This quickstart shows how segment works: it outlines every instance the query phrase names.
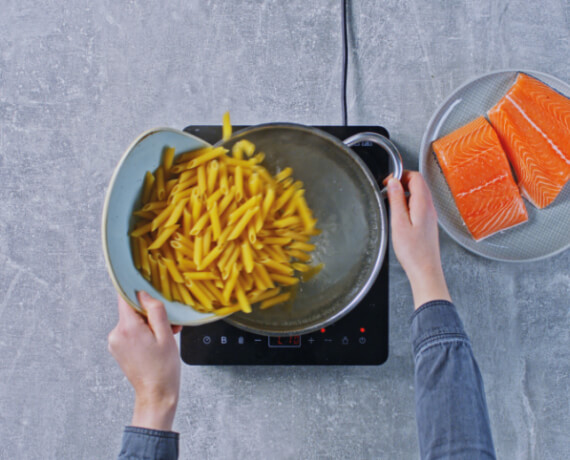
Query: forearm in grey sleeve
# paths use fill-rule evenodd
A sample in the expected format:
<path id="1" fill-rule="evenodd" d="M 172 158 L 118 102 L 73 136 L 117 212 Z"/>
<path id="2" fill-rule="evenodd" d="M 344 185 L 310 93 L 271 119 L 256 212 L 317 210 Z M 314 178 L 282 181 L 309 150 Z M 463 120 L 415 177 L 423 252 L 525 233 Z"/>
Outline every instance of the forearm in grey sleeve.
<path id="1" fill-rule="evenodd" d="M 127 426 L 124 430 L 121 450 L 117 460 L 145 460 L 149 459 L 158 460 L 176 460 L 178 457 L 178 450 L 179 434 L 174 432 L 157 430 L 131 426 Z"/>
<path id="2" fill-rule="evenodd" d="M 446 301 L 434 301 L 423 305 L 413 313 L 411 324 L 411 330 L 415 363 L 415 402 L 421 459 L 494 459 L 495 455 L 482 378 L 462 323 L 453 304 Z"/>

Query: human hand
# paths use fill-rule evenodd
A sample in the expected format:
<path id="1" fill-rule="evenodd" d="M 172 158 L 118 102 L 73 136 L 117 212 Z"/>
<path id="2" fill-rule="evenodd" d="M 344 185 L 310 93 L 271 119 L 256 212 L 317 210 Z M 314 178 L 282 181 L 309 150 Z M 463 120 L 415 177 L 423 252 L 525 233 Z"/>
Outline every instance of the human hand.
<path id="1" fill-rule="evenodd" d="M 420 173 L 405 170 L 401 182 L 392 177 L 388 182 L 388 194 L 391 212 L 391 227 L 392 241 L 395 253 L 410 282 L 414 299 L 414 304 L 416 309 L 423 304 L 432 300 L 451 300 L 443 273 L 440 256 L 437 217 L 429 189 Z M 405 194 L 406 190 L 410 192 L 408 201 Z"/>
<path id="2" fill-rule="evenodd" d="M 180 383 L 180 362 L 177 345 L 174 335 L 181 330 L 181 326 L 170 326 L 163 303 L 140 291 L 138 297 L 141 305 L 147 314 L 146 318 L 129 306 L 122 297 L 118 296 L 119 321 L 108 337 L 109 350 L 135 390 L 135 406 L 131 425 L 166 431 L 171 431 L 178 400 Z"/>

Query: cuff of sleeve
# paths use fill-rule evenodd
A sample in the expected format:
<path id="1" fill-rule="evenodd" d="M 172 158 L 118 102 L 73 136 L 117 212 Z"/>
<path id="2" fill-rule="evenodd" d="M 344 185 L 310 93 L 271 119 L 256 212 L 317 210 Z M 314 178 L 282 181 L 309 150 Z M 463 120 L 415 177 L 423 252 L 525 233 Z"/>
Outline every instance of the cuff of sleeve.
<path id="1" fill-rule="evenodd" d="M 443 339 L 454 339 L 468 341 L 463 325 L 454 305 L 450 302 L 445 300 L 436 300 L 425 303 L 421 306 L 412 314 L 410 327 L 412 339 L 414 356 L 417 356 L 420 350 L 435 341 L 440 341 Z"/>
<path id="2" fill-rule="evenodd" d="M 119 457 L 121 459 L 145 459 L 149 458 L 163 460 L 177 459 L 178 455 L 178 451 L 179 433 L 132 426 L 126 426 L 124 430 L 122 448 Z"/>
<path id="3" fill-rule="evenodd" d="M 159 430 L 140 427 L 134 426 L 126 426 L 124 430 L 127 433 L 140 434 L 148 436 L 152 436 L 161 438 L 166 439 L 174 439 L 179 440 L 179 433 L 176 432 Z"/>

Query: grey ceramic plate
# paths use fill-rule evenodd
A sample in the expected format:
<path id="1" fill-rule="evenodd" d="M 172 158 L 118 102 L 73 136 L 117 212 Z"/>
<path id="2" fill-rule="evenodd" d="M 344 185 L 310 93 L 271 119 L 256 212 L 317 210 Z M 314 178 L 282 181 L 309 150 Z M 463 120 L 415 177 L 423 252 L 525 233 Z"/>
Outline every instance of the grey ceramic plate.
<path id="1" fill-rule="evenodd" d="M 498 102 L 514 82 L 518 73 L 522 72 L 537 78 L 570 98 L 570 86 L 556 78 L 540 72 L 521 70 L 507 70 L 489 73 L 466 83 L 453 92 L 438 108 L 429 122 L 423 137 L 420 152 L 419 168 L 431 191 L 441 227 L 460 245 L 478 255 L 500 261 L 517 262 L 539 260 L 561 252 L 570 247 L 570 184 L 567 185 L 556 199 L 549 207 L 539 210 L 524 200 L 529 216 L 528 222 L 489 237 L 477 243 L 469 233 L 461 218 L 432 148 L 432 142 L 484 114 Z"/>

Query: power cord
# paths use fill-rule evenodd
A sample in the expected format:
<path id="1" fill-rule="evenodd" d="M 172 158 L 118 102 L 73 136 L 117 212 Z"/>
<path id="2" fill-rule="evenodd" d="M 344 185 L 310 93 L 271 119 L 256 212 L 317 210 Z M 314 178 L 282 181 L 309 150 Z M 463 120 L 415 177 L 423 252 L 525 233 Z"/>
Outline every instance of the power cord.
<path id="1" fill-rule="evenodd" d="M 347 127 L 347 82 L 348 60 L 348 47 L 347 14 L 347 0 L 341 0 L 342 6 L 342 31 L 343 53 L 342 85 L 342 105 L 343 125 Z"/>

